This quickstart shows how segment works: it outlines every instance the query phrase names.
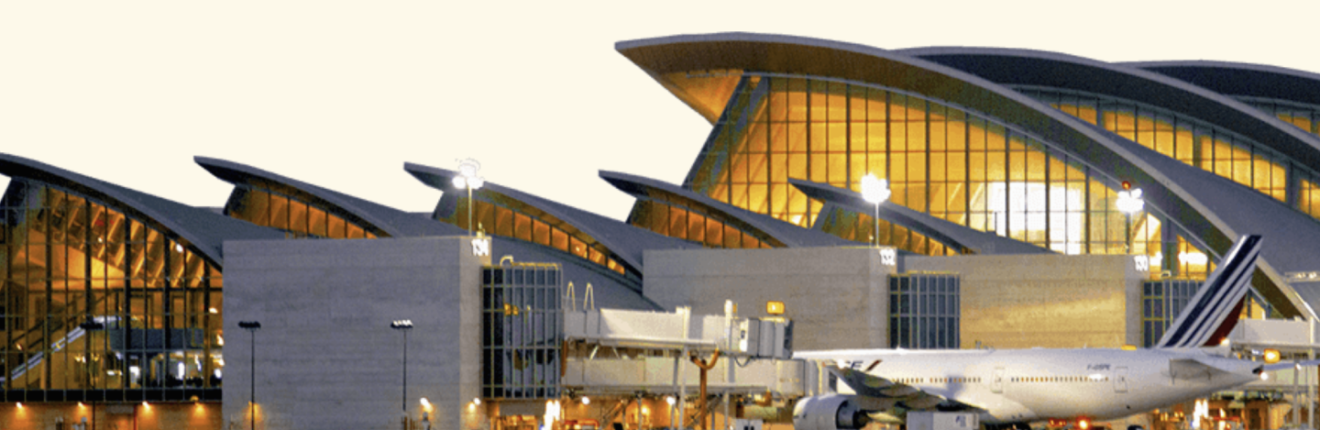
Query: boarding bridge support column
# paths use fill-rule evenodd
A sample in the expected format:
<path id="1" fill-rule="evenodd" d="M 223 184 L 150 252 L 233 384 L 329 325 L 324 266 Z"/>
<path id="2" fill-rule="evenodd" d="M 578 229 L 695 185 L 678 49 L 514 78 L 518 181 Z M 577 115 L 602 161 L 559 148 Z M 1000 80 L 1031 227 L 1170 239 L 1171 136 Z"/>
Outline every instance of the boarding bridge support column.
<path id="1" fill-rule="evenodd" d="M 1293 374 L 1294 383 L 1291 397 L 1292 401 L 1290 414 L 1293 425 L 1297 427 L 1301 427 L 1300 407 L 1302 403 L 1301 398 L 1301 389 L 1300 384 L 1302 367 L 1297 359 L 1294 358 Z"/>
<path id="2" fill-rule="evenodd" d="M 726 389 L 726 391 L 723 396 L 724 408 L 724 426 L 726 430 L 732 430 L 730 423 L 730 395 Z"/>
<path id="3" fill-rule="evenodd" d="M 735 330 L 734 322 L 736 317 L 736 307 L 731 300 L 726 300 L 725 309 L 725 349 L 731 351 L 737 346 L 737 341 L 734 334 Z M 736 360 L 732 355 L 726 360 L 725 368 L 726 382 L 729 386 L 733 386 L 736 381 L 735 371 L 737 368 L 735 364 Z M 730 422 L 730 396 L 726 388 L 726 390 L 723 396 L 724 406 L 724 424 L 725 430 L 732 430 L 732 426 Z"/>
<path id="4" fill-rule="evenodd" d="M 686 395 L 685 388 L 685 367 L 681 363 L 688 355 L 688 350 L 687 346 L 683 346 L 675 360 L 676 371 L 675 372 L 675 379 L 678 386 L 678 392 L 676 400 L 678 408 L 678 417 L 677 428 L 681 430 L 685 428 L 685 399 Z M 685 338 L 691 338 L 691 307 L 679 307 L 678 312 L 682 314 L 682 333 Z"/>

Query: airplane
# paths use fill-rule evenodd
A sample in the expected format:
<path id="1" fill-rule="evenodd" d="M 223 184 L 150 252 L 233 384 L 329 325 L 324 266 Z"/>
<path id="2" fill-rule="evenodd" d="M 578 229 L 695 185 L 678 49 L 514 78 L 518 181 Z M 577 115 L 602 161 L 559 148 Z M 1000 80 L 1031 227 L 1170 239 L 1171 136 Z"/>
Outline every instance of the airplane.
<path id="1" fill-rule="evenodd" d="M 792 414 L 795 430 L 834 430 L 863 428 L 871 419 L 871 414 L 915 410 L 961 411 L 977 413 L 978 421 L 991 430 L 1029 428 L 1031 421 L 1067 422 L 1085 430 L 1092 421 L 1116 419 L 1200 398 L 1262 378 L 1263 371 L 1292 367 L 1293 363 L 1265 364 L 1228 357 L 1228 348 L 1220 345 L 1237 321 L 1260 252 L 1261 236 L 1245 234 L 1231 249 L 1219 267 L 1210 275 L 1156 345 L 1148 349 L 1040 349 L 1006 350 L 900 350 L 888 349 L 815 351 L 795 352 L 794 359 L 816 360 L 856 394 L 833 393 L 799 399 Z"/>

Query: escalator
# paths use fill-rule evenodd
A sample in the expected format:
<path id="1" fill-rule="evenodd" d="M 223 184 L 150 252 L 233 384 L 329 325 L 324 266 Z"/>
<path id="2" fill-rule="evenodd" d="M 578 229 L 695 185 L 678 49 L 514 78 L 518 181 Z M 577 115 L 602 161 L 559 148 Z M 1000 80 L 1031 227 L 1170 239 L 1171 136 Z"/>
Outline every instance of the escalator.
<path id="1" fill-rule="evenodd" d="M 12 354 L 21 357 L 13 360 L 4 360 L 9 364 L 7 374 L 0 377 L 0 385 L 10 380 L 19 380 L 31 370 L 44 363 L 45 353 L 44 348 L 28 355 L 26 359 L 22 359 L 22 353 Z M 60 352 L 73 343 L 84 336 L 87 332 L 82 326 L 72 325 L 73 321 L 67 320 L 52 326 L 51 333 L 56 334 L 55 341 L 50 344 L 49 350 L 53 352 Z M 118 322 L 118 317 L 96 317 L 92 320 L 104 327 Z M 40 325 L 27 331 L 23 337 L 38 335 L 43 331 Z M 39 337 L 33 342 L 23 342 L 28 345 L 44 345 L 44 339 Z M 66 327 L 73 327 L 66 331 Z"/>
<path id="2" fill-rule="evenodd" d="M 189 355 L 198 356 L 204 349 L 204 330 L 200 328 L 166 329 L 141 328 L 141 322 L 133 318 L 123 325 L 120 317 L 103 316 L 91 318 L 96 327 L 90 328 L 91 333 L 100 332 L 104 335 L 84 344 L 83 338 L 89 336 L 89 329 L 82 326 L 83 318 L 74 317 L 52 325 L 49 330 L 51 342 L 40 336 L 45 331 L 40 325 L 25 332 L 26 337 L 36 336 L 28 345 L 41 345 L 42 349 L 30 352 L 12 351 L 5 361 L 6 374 L 0 377 L 0 385 L 12 389 L 40 389 L 52 386 L 46 379 L 59 377 L 45 371 L 48 363 L 47 350 L 52 355 L 83 345 L 91 346 L 74 356 L 72 363 L 51 370 L 62 372 L 82 370 L 91 374 L 77 376 L 78 380 L 101 380 L 103 372 L 111 382 L 124 375 L 122 382 L 107 384 L 113 387 L 127 384 L 129 389 L 139 386 L 176 387 L 187 386 L 200 387 L 206 384 L 196 374 L 202 370 L 200 364 L 194 372 L 188 372 L 183 359 Z M 218 385 L 218 377 L 212 377 L 209 385 Z"/>
<path id="3" fill-rule="evenodd" d="M 138 377 L 124 374 L 139 372 L 142 380 L 155 378 L 157 386 L 181 385 L 198 373 L 212 372 L 211 357 L 197 359 L 206 350 L 205 325 L 208 316 L 200 298 L 210 293 L 196 283 L 211 271 L 205 261 L 154 227 L 115 210 L 45 185 L 14 181 L 6 191 L 0 209 L 0 336 L 7 347 L 0 349 L 0 388 L 7 390 L 57 390 L 67 386 L 91 386 L 135 385 Z M 190 357 L 201 369 L 183 373 L 176 364 Z M 79 325 L 87 322 L 99 322 L 95 338 Z M 120 321 L 121 317 L 125 312 L 136 317 Z M 115 382 L 97 383 L 98 378 Z"/>

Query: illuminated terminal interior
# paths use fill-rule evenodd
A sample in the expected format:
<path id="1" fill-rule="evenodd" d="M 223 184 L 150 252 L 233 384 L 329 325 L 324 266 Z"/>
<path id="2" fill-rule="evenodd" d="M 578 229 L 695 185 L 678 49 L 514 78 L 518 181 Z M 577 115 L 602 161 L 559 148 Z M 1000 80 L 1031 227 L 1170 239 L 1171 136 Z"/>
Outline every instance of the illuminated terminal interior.
<path id="1" fill-rule="evenodd" d="M 1204 276 L 1208 269 L 1200 256 L 1205 254 L 1175 234 L 1166 238 L 1159 213 L 1142 214 L 1129 226 L 1125 215 L 1113 207 L 1117 182 L 1112 176 L 1029 134 L 946 103 L 865 84 L 818 78 L 721 71 L 666 74 L 665 80 L 680 88 L 731 88 L 723 113 L 685 184 L 717 200 L 806 227 L 814 225 L 824 206 L 788 184 L 788 178 L 803 179 L 860 191 L 860 177 L 870 174 L 889 179 L 892 202 L 977 230 L 991 232 L 1067 254 L 1122 254 L 1130 252 L 1157 256 L 1166 269 L 1181 276 Z M 823 230 L 854 241 L 869 242 L 876 234 L 871 214 L 834 209 L 823 220 Z M 918 233 L 882 220 L 879 233 L 880 242 L 919 254 L 943 255 L 957 252 Z M 639 202 L 635 213 L 647 213 L 647 226 L 660 225 L 648 202 Z M 687 91 L 714 97 L 725 96 L 724 91 Z M 675 211 L 668 224 L 673 225 L 683 213 Z M 715 101 L 702 100 L 703 107 Z"/>
<path id="2" fill-rule="evenodd" d="M 9 377 L 3 381 L 6 391 L 32 393 L 20 398 L 28 400 L 147 400 L 182 399 L 205 394 L 222 386 L 224 363 L 220 350 L 222 339 L 223 278 L 217 266 L 174 233 L 153 222 L 102 202 L 53 185 L 27 180 L 13 180 L 3 199 L 0 274 L 4 281 L 4 360 Z"/>
<path id="3" fill-rule="evenodd" d="M 679 407 L 698 408 L 694 393 L 670 404 L 678 364 L 704 366 L 712 351 L 688 336 L 612 338 L 608 330 L 687 330 L 713 336 L 715 321 L 761 318 L 768 324 L 797 324 L 778 347 L 845 348 L 1145 347 L 1154 346 L 1239 235 L 1260 233 L 1266 241 L 1240 314 L 1252 324 L 1310 317 L 1320 297 L 1320 215 L 1320 101 L 1246 86 L 1221 95 L 1195 73 L 1237 68 L 1272 76 L 1246 66 L 1192 64 L 1179 74 L 1151 65 L 1123 65 L 1025 51 L 964 48 L 888 51 L 805 38 L 734 33 L 619 42 L 617 50 L 713 126 L 688 172 L 673 183 L 602 171 L 601 178 L 637 199 L 628 212 L 603 216 L 518 191 L 504 177 L 459 187 L 452 180 L 472 174 L 405 163 L 404 171 L 443 194 L 431 213 L 407 213 L 240 164 L 198 157 L 197 164 L 235 187 L 220 209 L 190 207 L 15 156 L 0 154 L 0 173 L 12 179 L 0 203 L 0 394 L 0 428 L 30 426 L 55 414 L 164 428 L 174 425 L 223 429 L 254 423 L 287 429 L 295 419 L 343 425 L 345 420 L 516 429 L 569 420 L 634 429 L 671 426 Z M 683 421 L 757 417 L 783 429 L 795 400 L 830 384 L 786 379 L 773 372 L 811 373 L 798 362 L 730 350 L 728 360 L 767 359 L 731 374 L 715 365 L 710 402 L 726 402 Z M 1005 69 L 959 62 L 992 56 L 1015 67 L 1066 66 L 1110 81 L 1081 85 L 1066 78 L 1004 81 Z M 312 407 L 277 384 L 323 384 L 301 371 L 367 385 L 361 391 L 322 386 L 341 408 Z M 1226 407 L 1250 418 L 1247 429 L 1267 428 L 1284 389 L 1264 382 L 1245 391 L 1266 407 Z M 883 202 L 857 206 L 866 176 L 887 180 L 889 195 Z M 419 382 L 399 400 L 344 401 L 362 393 L 393 392 L 401 380 Z M 1142 413 L 1161 430 L 1185 418 L 1168 410 Z M 1120 211 L 1120 193 L 1145 192 L 1142 209 Z M 377 322 L 403 319 L 419 329 L 391 331 Z M 1150 97 L 1104 89 L 1145 85 Z M 1292 77 L 1320 85 L 1320 76 L 1297 72 Z M 257 362 L 272 372 L 255 378 Z"/>
<path id="4" fill-rule="evenodd" d="M 625 267 L 613 258 L 609 257 L 610 251 L 589 235 L 569 224 L 532 206 L 504 196 L 483 190 L 482 194 L 493 202 L 479 201 L 471 202 L 465 197 L 460 198 L 457 209 L 447 216 L 437 214 L 437 220 L 460 226 L 469 226 L 468 205 L 472 202 L 472 224 L 491 234 L 546 246 L 598 264 L 620 274 L 625 274 Z"/>
<path id="5" fill-rule="evenodd" d="M 379 236 L 369 228 L 364 229 L 359 223 L 347 220 L 330 212 L 314 203 L 309 203 L 294 197 L 289 197 L 270 191 L 244 187 L 236 187 L 226 208 L 227 215 L 258 225 L 275 228 L 288 232 L 293 237 L 305 237 L 340 239 L 373 239 Z"/>

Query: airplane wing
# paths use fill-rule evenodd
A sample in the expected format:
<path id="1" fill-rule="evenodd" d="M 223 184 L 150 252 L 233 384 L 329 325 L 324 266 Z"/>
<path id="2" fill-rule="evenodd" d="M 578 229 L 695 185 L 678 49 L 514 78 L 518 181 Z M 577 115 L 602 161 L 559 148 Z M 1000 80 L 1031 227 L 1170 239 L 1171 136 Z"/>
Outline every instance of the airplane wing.
<path id="1" fill-rule="evenodd" d="M 885 410 L 900 407 L 911 410 L 938 409 L 950 411 L 980 409 L 974 406 L 946 398 L 942 396 L 925 392 L 915 387 L 870 374 L 862 370 L 826 363 L 825 368 L 845 383 L 862 397 L 858 403 L 863 410 L 874 411 Z"/>

